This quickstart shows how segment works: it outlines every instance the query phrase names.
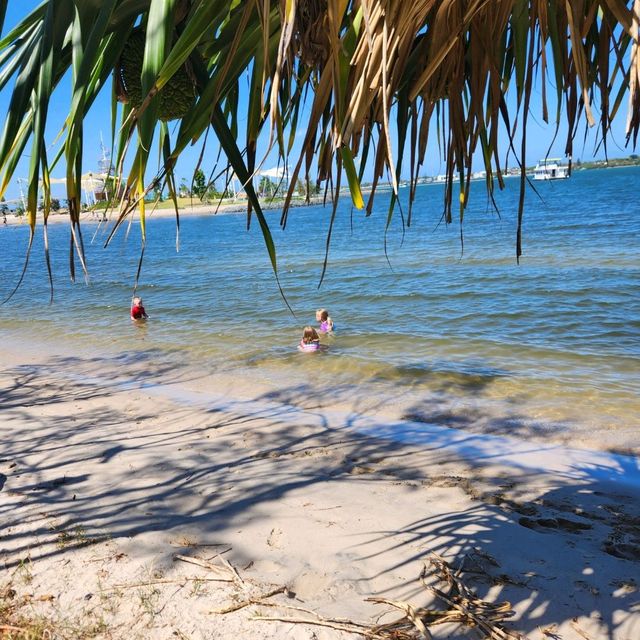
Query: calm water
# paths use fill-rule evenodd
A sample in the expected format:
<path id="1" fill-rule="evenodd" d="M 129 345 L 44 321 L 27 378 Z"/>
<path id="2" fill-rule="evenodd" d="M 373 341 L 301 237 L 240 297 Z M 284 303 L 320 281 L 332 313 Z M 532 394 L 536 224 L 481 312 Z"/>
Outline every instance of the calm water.
<path id="1" fill-rule="evenodd" d="M 268 212 L 277 246 L 281 283 L 296 318 L 291 315 L 280 297 L 256 223 L 247 234 L 243 214 L 182 218 L 180 253 L 175 253 L 175 222 L 171 218 L 152 220 L 139 291 L 152 318 L 145 328 L 132 326 L 127 314 L 139 252 L 139 233 L 135 225 L 104 250 L 105 230 L 90 222 L 83 227 L 91 281 L 69 284 L 68 271 L 69 230 L 65 224 L 50 225 L 56 301 L 49 307 L 40 230 L 24 284 L 14 298 L 0 309 L 2 339 L 15 342 L 36 340 L 57 346 L 73 339 L 83 352 L 128 353 L 144 350 L 195 370 L 231 373 L 241 378 L 299 391 L 300 395 L 360 399 L 374 411 L 416 418 L 434 424 L 547 437 L 619 447 L 640 446 L 640 248 L 637 191 L 639 168 L 577 172 L 570 180 L 536 185 L 542 199 L 529 190 L 524 225 L 524 255 L 519 266 L 514 258 L 518 180 L 508 180 L 506 191 L 498 194 L 499 216 L 489 207 L 482 183 L 474 183 L 464 225 L 464 253 L 460 244 L 459 224 L 441 225 L 442 185 L 420 186 L 410 229 L 403 231 L 398 211 L 389 231 L 385 258 L 384 229 L 388 197 L 380 192 L 371 218 L 351 209 L 347 198 L 339 206 L 325 281 L 318 290 L 330 208 L 312 207 L 292 210 L 286 231 L 278 228 L 279 212 Z M 0 227 L 1 295 L 6 296 L 19 276 L 28 236 L 24 226 Z M 305 355 L 295 351 L 304 324 L 314 323 L 314 310 L 327 306 L 338 328 L 323 354 Z"/>

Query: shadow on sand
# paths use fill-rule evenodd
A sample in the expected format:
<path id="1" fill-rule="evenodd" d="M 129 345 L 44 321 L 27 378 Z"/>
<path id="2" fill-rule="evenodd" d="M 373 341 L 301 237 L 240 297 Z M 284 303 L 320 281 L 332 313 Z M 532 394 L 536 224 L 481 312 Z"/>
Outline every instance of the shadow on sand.
<path id="1" fill-rule="evenodd" d="M 479 449 L 474 457 L 475 434 L 466 440 L 464 473 L 455 452 L 441 443 L 416 446 L 358 432 L 359 410 L 337 413 L 309 402 L 309 388 L 296 386 L 247 401 L 219 398 L 212 402 L 180 403 L 166 390 L 186 381 L 174 364 L 159 364 L 151 351 L 135 364 L 122 359 L 57 359 L 1 372 L 0 519 L 0 559 L 7 572 L 28 558 L 33 562 L 60 557 L 73 549 L 121 538 L 148 545 L 151 533 L 191 532 L 202 539 L 234 541 L 243 529 L 261 524 L 267 530 L 284 524 L 271 521 L 268 505 L 280 504 L 305 491 L 339 492 L 347 484 L 365 485 L 368 492 L 393 483 L 411 495 L 404 521 L 366 529 L 350 545 L 351 562 L 360 567 L 358 580 L 382 586 L 376 595 L 418 597 L 414 583 L 380 578 L 411 574 L 430 553 L 440 553 L 455 567 L 464 559 L 464 577 L 480 598 L 510 601 L 519 616 L 511 626 L 526 634 L 582 616 L 594 619 L 601 638 L 631 637 L 629 624 L 639 625 L 637 578 L 640 572 L 640 518 L 637 488 L 624 485 L 625 474 L 638 472 L 637 461 L 629 457 L 615 470 L 619 477 L 602 480 L 594 472 L 558 480 L 542 477 L 538 471 L 502 467 Z M 450 511 L 445 504 L 433 504 L 448 490 L 462 493 L 467 507 Z M 513 424 L 506 416 L 502 428 Z"/>

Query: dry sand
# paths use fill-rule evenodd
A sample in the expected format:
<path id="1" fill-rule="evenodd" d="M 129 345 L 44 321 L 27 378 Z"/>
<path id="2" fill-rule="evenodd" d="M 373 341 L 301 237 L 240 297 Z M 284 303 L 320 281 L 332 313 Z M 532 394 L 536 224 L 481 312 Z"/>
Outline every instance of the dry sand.
<path id="1" fill-rule="evenodd" d="M 248 201 L 239 199 L 234 202 L 227 200 L 222 203 L 204 204 L 194 204 L 190 206 L 180 206 L 179 216 L 198 216 L 215 214 L 217 215 L 246 213 Z M 118 218 L 118 210 L 115 208 L 108 211 L 98 210 L 82 212 L 80 218 L 82 224 L 98 224 L 102 223 L 113 224 Z M 152 204 L 147 204 L 146 215 L 148 220 L 163 218 L 175 218 L 175 211 L 172 207 L 166 208 L 154 208 Z M 48 219 L 48 224 L 70 224 L 67 211 L 61 211 L 55 213 L 51 213 Z M 313 196 L 308 204 L 304 199 L 296 198 L 291 201 L 290 207 L 296 207 L 321 204 L 325 201 L 323 197 Z M 10 212 L 6 217 L 6 225 L 19 225 L 28 226 L 25 215 L 19 217 Z M 282 210 L 282 200 L 271 203 L 266 199 L 261 201 L 262 210 Z M 37 225 L 41 227 L 43 219 L 42 214 L 37 214 Z M 4 217 L 0 216 L 0 229 L 5 225 Z M 138 217 L 137 209 L 131 214 L 134 218 Z"/>
<path id="2" fill-rule="evenodd" d="M 513 614 L 502 626 L 531 638 L 638 640 L 640 636 L 640 474 L 636 459 L 509 440 L 413 424 L 393 425 L 333 406 L 326 398 L 290 404 L 286 395 L 243 387 L 242 381 L 204 378 L 196 384 L 149 358 L 131 367 L 118 358 L 3 350 L 0 365 L 0 627 L 32 628 L 45 638 L 340 639 L 359 637 L 335 628 L 255 619 L 257 615 L 305 617 L 296 607 L 312 610 L 323 616 L 373 624 L 392 607 L 366 601 L 371 596 L 445 609 L 416 579 L 436 553 L 456 569 L 463 563 L 462 582 L 482 600 L 511 602 Z M 454 623 L 429 627 L 435 638 L 478 638 L 480 632 Z M 282 590 L 259 604 L 223 614 L 214 611 Z"/>
<path id="3" fill-rule="evenodd" d="M 239 202 L 235 203 L 226 203 L 219 206 L 213 205 L 197 205 L 180 208 L 180 216 L 194 216 L 212 214 L 240 213 L 246 211 L 246 203 Z M 84 212 L 79 216 L 82 224 L 90 223 L 97 224 L 104 222 L 113 224 L 118 218 L 118 211 L 114 209 L 104 213 L 106 220 L 102 220 L 103 211 L 99 210 Z M 164 218 L 175 218 L 175 211 L 171 208 L 154 209 L 149 205 L 147 212 L 147 219 Z M 48 224 L 69 224 L 69 218 L 67 212 L 51 213 L 48 219 Z M 11 213 L 6 215 L 6 225 L 20 225 L 27 226 L 26 216 L 16 216 Z M 41 226 L 43 219 L 42 214 L 37 215 L 37 225 Z M 4 218 L 0 217 L 0 229 L 5 225 Z M 132 216 L 137 217 L 137 211 Z"/>

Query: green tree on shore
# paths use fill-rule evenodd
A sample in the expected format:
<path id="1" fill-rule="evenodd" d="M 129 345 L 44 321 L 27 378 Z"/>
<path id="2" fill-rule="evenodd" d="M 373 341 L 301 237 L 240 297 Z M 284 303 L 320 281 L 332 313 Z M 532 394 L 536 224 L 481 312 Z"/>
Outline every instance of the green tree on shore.
<path id="1" fill-rule="evenodd" d="M 264 197 L 272 197 L 276 194 L 277 186 L 268 176 L 262 176 L 259 183 L 258 188 L 258 194 Z"/>
<path id="2" fill-rule="evenodd" d="M 192 184 L 192 195 L 201 199 L 203 198 L 207 190 L 207 187 L 205 175 L 203 169 L 197 169 L 194 174 Z"/>

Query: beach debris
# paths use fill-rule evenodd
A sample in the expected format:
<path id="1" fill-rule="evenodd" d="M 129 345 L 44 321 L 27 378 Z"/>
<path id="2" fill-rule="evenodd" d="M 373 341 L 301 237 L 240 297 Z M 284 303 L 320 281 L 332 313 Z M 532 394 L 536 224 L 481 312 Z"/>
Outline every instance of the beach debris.
<path id="1" fill-rule="evenodd" d="M 580 627 L 577 623 L 576 619 L 575 618 L 571 621 L 571 625 L 576 632 L 583 638 L 586 640 L 592 640 L 591 637 L 586 634 Z"/>
<path id="2" fill-rule="evenodd" d="M 183 548 L 191 548 L 226 547 L 223 551 L 219 551 L 218 554 L 226 553 L 232 549 L 231 545 L 227 543 L 200 543 L 185 536 L 178 539 L 170 541 L 170 545 L 174 547 Z"/>
<path id="3" fill-rule="evenodd" d="M 549 638 L 552 640 L 561 640 L 561 636 L 558 635 L 557 630 L 557 626 L 555 623 L 543 628 L 539 628 L 540 631 L 545 638 Z"/>
<path id="4" fill-rule="evenodd" d="M 11 626 L 13 625 L 0 624 L 0 632 L 13 632 L 11 631 L 19 632 L 23 632 L 27 630 L 23 627 Z"/>
<path id="5" fill-rule="evenodd" d="M 210 561 L 195 557 L 176 554 L 174 557 L 174 561 L 180 561 L 196 565 L 219 574 L 214 580 L 225 582 L 238 583 L 239 576 L 236 570 L 232 568 L 226 560 L 224 562 L 227 564 L 219 565 L 214 564 Z M 222 560 L 224 559 L 220 556 L 215 556 Z"/>
<path id="6" fill-rule="evenodd" d="M 360 635 L 370 640 L 409 640 L 415 636 L 401 635 L 390 636 L 372 635 L 371 631 L 374 628 L 369 625 L 348 620 L 324 618 L 315 612 L 311 610 L 301 607 L 266 602 L 262 602 L 260 606 L 273 607 L 288 611 L 306 614 L 303 618 L 293 614 L 289 615 L 255 615 L 250 619 L 254 620 L 286 622 L 292 624 L 305 624 L 326 627 L 345 632 Z"/>
<path id="7" fill-rule="evenodd" d="M 286 613 L 270 615 L 256 614 L 252 620 L 287 622 L 293 624 L 305 624 L 326 627 L 364 637 L 368 640 L 431 640 L 432 636 L 429 627 L 446 623 L 457 623 L 477 630 L 486 640 L 526 640 L 526 635 L 503 628 L 503 622 L 515 614 L 509 602 L 492 603 L 479 598 L 461 581 L 462 566 L 455 573 L 446 561 L 433 553 L 418 578 L 424 589 L 446 606 L 441 609 L 428 609 L 415 606 L 408 602 L 375 597 L 367 598 L 366 601 L 391 607 L 400 611 L 403 616 L 387 623 L 370 624 L 341 619 L 324 618 L 311 609 L 265 601 L 257 603 L 263 607 L 279 608 Z M 426 579 L 429 574 L 436 576 L 441 585 L 437 587 L 426 583 Z M 246 602 L 243 606 L 254 603 Z"/>
<path id="8" fill-rule="evenodd" d="M 219 614 L 226 614 L 237 611 L 251 605 L 255 605 L 264 604 L 264 600 L 265 600 L 275 595 L 282 594 L 288 595 L 288 597 L 293 597 L 293 595 L 286 586 L 280 586 L 260 595 L 246 599 L 229 606 L 223 608 L 210 611 L 210 613 Z"/>
<path id="9" fill-rule="evenodd" d="M 103 588 L 101 592 L 119 591 L 123 589 L 137 588 L 165 584 L 169 585 L 174 584 L 180 585 L 183 587 L 189 582 L 198 582 L 202 583 L 209 582 L 220 582 L 220 578 L 210 578 L 181 576 L 180 578 L 174 579 L 163 579 L 132 583 L 115 584 L 107 588 Z"/>
<path id="10" fill-rule="evenodd" d="M 252 580 L 244 579 L 236 568 L 220 554 L 213 557 L 222 564 L 215 564 L 210 560 L 178 554 L 174 556 L 174 561 L 180 561 L 195 565 L 217 573 L 216 577 L 209 578 L 206 580 L 228 582 L 247 595 L 243 599 L 225 607 L 209 612 L 215 614 L 227 614 L 252 605 L 264 604 L 265 600 L 279 594 L 283 594 L 289 598 L 294 598 L 296 594 L 285 585 L 275 585 L 259 584 Z M 262 589 L 260 593 L 253 593 L 258 589 Z M 185 582 L 190 579 L 182 578 Z"/>
<path id="11" fill-rule="evenodd" d="M 214 558 L 222 564 L 215 564 L 211 561 L 191 556 L 175 555 L 174 560 L 194 564 L 216 573 L 216 577 L 207 578 L 208 580 L 232 583 L 237 589 L 247 594 L 246 598 L 220 610 L 213 611 L 210 613 L 229 613 L 253 604 L 257 604 L 268 598 L 281 593 L 291 598 L 296 596 L 287 586 L 261 583 L 248 579 L 243 578 L 235 567 L 219 553 Z M 252 593 L 258 588 L 264 591 L 256 596 Z"/>

